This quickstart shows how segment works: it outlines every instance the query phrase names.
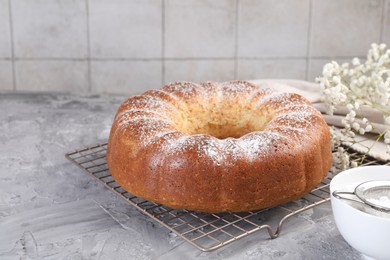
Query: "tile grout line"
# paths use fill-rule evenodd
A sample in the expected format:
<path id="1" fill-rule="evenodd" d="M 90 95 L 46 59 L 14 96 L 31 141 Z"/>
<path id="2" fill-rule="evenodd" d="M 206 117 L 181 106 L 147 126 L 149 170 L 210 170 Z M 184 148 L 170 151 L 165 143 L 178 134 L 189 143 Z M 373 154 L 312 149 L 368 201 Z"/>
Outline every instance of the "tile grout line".
<path id="1" fill-rule="evenodd" d="M 14 37 L 14 31 L 12 9 L 12 1 L 10 0 L 8 0 L 9 21 L 10 32 L 11 50 L 11 58 L 12 72 L 13 90 L 14 91 L 16 91 L 17 90 L 16 81 L 15 54 Z"/>
<path id="2" fill-rule="evenodd" d="M 93 61 L 107 62 L 116 61 L 160 61 L 164 60 L 175 61 L 193 61 L 202 60 L 200 61 L 207 60 L 230 60 L 234 61 L 235 57 L 192 57 L 170 58 L 171 57 L 165 58 L 122 58 L 108 57 L 106 58 L 91 58 L 88 60 Z M 17 61 L 85 61 L 89 59 L 83 58 L 79 58 L 57 57 L 33 57 L 19 58 L 15 57 L 14 60 Z M 273 60 L 306 60 L 307 56 L 296 57 L 292 57 L 288 56 L 284 57 L 278 57 L 274 56 L 270 57 L 239 57 L 238 55 L 237 59 L 242 60 L 258 60 L 262 61 Z M 319 59 L 327 59 L 331 58 L 336 59 L 347 59 L 352 58 L 356 56 L 313 56 L 310 58 L 314 60 Z M 13 59 L 11 58 L 0 58 L 0 60 L 8 61 Z M 365 56 L 357 56 L 359 58 L 365 58 Z"/>
<path id="3" fill-rule="evenodd" d="M 309 11 L 308 28 L 307 39 L 306 56 L 306 60 L 305 77 L 306 81 L 309 81 L 309 70 L 311 63 L 311 34 L 312 26 L 313 0 L 309 0 Z"/>
<path id="4" fill-rule="evenodd" d="M 238 46 L 239 22 L 239 0 L 236 0 L 235 3 L 235 34 L 234 59 L 234 79 L 238 79 Z"/>
<path id="5" fill-rule="evenodd" d="M 92 84 L 91 65 L 91 58 L 90 33 L 90 15 L 89 0 L 85 0 L 86 8 L 86 28 L 87 52 L 87 83 L 88 81 L 87 91 L 90 92 L 92 91 Z"/>
<path id="6" fill-rule="evenodd" d="M 161 85 L 165 85 L 165 0 L 162 0 L 161 17 Z"/>
<path id="7" fill-rule="evenodd" d="M 382 9 L 380 31 L 379 40 L 379 44 L 383 42 L 384 33 L 384 29 L 386 20 L 387 8 L 388 7 L 387 0 L 382 0 Z"/>

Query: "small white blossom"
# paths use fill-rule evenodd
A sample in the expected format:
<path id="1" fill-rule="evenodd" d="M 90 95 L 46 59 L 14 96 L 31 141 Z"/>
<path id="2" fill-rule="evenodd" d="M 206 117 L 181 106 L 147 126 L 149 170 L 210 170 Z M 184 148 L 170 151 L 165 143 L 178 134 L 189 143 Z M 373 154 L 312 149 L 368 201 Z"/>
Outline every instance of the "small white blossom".
<path id="1" fill-rule="evenodd" d="M 352 63 L 355 67 L 356 66 L 360 65 L 360 61 L 358 57 L 357 59 L 356 57 L 352 59 Z"/>
<path id="2" fill-rule="evenodd" d="M 352 161 L 351 164 L 352 169 L 353 168 L 358 167 L 358 163 L 356 161 Z"/>
<path id="3" fill-rule="evenodd" d="M 367 132 L 371 132 L 373 129 L 372 125 L 368 125 L 365 127 L 365 131 Z"/>
<path id="4" fill-rule="evenodd" d="M 339 76 L 333 76 L 333 78 L 332 79 L 335 84 L 340 84 L 341 81 Z"/>
<path id="5" fill-rule="evenodd" d="M 356 122 L 355 121 L 352 125 L 352 127 L 355 131 L 359 131 L 360 129 L 360 124 Z"/>
<path id="6" fill-rule="evenodd" d="M 386 144 L 390 144 L 390 130 L 386 130 L 386 132 L 384 136 L 384 141 Z"/>
<path id="7" fill-rule="evenodd" d="M 390 116 L 387 116 L 384 121 L 384 122 L 386 125 L 390 125 Z"/>

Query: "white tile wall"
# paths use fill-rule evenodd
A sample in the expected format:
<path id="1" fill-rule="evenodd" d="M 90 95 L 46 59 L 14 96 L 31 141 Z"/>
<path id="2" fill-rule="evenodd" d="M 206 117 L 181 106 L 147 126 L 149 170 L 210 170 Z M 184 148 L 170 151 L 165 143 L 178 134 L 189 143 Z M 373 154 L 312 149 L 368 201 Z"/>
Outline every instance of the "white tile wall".
<path id="1" fill-rule="evenodd" d="M 165 82 L 167 83 L 177 81 L 191 81 L 199 83 L 207 81 L 226 81 L 235 79 L 234 70 L 234 60 L 182 60 L 175 61 L 165 61 Z"/>
<path id="2" fill-rule="evenodd" d="M 286 0 L 282 1 L 266 0 L 57 0 L 0 0 L 0 91 L 55 91 L 113 93 L 122 94 L 139 93 L 171 81 L 184 80 L 199 82 L 204 81 L 222 81 L 234 79 L 279 78 L 312 79 L 321 74 L 322 66 L 331 59 L 342 60 L 351 60 L 353 56 L 364 57 L 371 43 L 382 41 L 390 45 L 390 0 Z"/>
<path id="3" fill-rule="evenodd" d="M 12 61 L 0 60 L 0 91 L 9 91 L 13 90 L 13 83 L 12 66 Z"/>
<path id="4" fill-rule="evenodd" d="M 315 57 L 340 56 L 365 56 L 369 47 L 372 42 L 379 42 L 382 16 L 383 0 L 329 0 L 325 1 L 321 0 L 313 0 L 312 20 L 311 41 L 311 55 Z"/>
<path id="5" fill-rule="evenodd" d="M 85 1 L 75 0 L 33 0 L 12 0 L 13 29 L 14 33 L 15 56 L 19 58 L 85 58 L 87 55 L 87 46 L 86 5 Z"/>
<path id="6" fill-rule="evenodd" d="M 165 11 L 165 57 L 234 57 L 235 47 L 235 32 L 236 28 L 235 11 L 235 0 L 166 0 Z"/>
<path id="7" fill-rule="evenodd" d="M 286 79 L 290 78 L 295 79 L 305 79 L 306 65 L 306 59 L 278 59 L 268 60 L 238 60 L 238 78 L 247 80 L 263 78 L 282 79 Z"/>
<path id="8" fill-rule="evenodd" d="M 306 57 L 308 30 L 308 24 L 310 12 L 309 0 L 295 0 L 283 1 L 261 0 L 241 0 L 239 3 L 238 57 Z"/>
<path id="9" fill-rule="evenodd" d="M 384 24 L 383 25 L 383 37 L 382 42 L 385 42 L 390 48 L 390 0 L 386 0 L 385 2 L 384 9 L 384 14 L 385 16 L 383 20 Z"/>
<path id="10" fill-rule="evenodd" d="M 162 58 L 162 0 L 156 0 L 89 0 L 89 9 L 91 53 L 92 57 L 107 58 Z"/>
<path id="11" fill-rule="evenodd" d="M 16 61 L 15 67 L 17 90 L 24 91 L 53 91 L 66 92 L 85 93 L 88 89 L 88 69 L 87 62 L 83 61 L 36 60 L 25 60 L 23 61 Z"/>
<path id="12" fill-rule="evenodd" d="M 9 9 L 8 0 L 0 0 L 0 58 L 9 58 L 12 56 L 11 53 L 11 42 L 10 31 L 10 27 L 9 20 L 10 22 L 9 13 Z"/>
<path id="13" fill-rule="evenodd" d="M 161 61 L 92 61 L 91 66 L 92 90 L 93 92 L 108 93 L 122 94 L 141 93 L 149 89 L 153 89 L 160 88 L 162 79 Z"/>

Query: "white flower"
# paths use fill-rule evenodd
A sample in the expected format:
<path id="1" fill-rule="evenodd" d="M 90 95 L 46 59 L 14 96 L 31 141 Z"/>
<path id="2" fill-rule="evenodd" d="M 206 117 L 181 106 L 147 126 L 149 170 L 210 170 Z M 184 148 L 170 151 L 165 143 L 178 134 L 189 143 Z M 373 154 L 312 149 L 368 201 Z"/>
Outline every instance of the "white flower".
<path id="1" fill-rule="evenodd" d="M 386 144 L 390 144 L 390 130 L 386 130 L 386 132 L 384 136 L 384 141 Z"/>
<path id="2" fill-rule="evenodd" d="M 387 116 L 384 121 L 384 122 L 386 125 L 390 125 L 390 116 Z"/>
<path id="3" fill-rule="evenodd" d="M 356 115 L 356 112 L 353 110 L 351 110 L 346 116 L 347 119 L 354 119 Z"/>
<path id="4" fill-rule="evenodd" d="M 339 76 L 333 76 L 333 78 L 332 78 L 334 83 L 336 84 L 340 84 L 341 81 Z"/>
<path id="5" fill-rule="evenodd" d="M 352 59 L 352 63 L 355 67 L 356 66 L 360 65 L 360 61 L 358 57 L 357 59 L 356 57 Z"/>
<path id="6" fill-rule="evenodd" d="M 367 132 L 371 132 L 373 129 L 372 125 L 368 125 L 365 127 L 365 131 Z"/>
<path id="7" fill-rule="evenodd" d="M 352 128 L 357 131 L 361 130 L 359 129 L 361 128 L 359 123 L 355 122 L 352 124 Z"/>

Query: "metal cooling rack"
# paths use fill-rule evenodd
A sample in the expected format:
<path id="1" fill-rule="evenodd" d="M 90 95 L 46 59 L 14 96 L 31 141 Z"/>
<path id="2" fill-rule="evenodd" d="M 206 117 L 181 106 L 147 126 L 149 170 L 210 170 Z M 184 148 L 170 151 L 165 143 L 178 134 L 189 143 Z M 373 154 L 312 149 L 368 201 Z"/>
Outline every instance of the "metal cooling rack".
<path id="1" fill-rule="evenodd" d="M 119 186 L 111 176 L 106 163 L 106 154 L 107 142 L 93 146 L 77 150 L 66 154 L 67 158 L 81 168 L 90 174 L 107 187 L 139 210 L 170 230 L 202 251 L 208 252 L 219 248 L 236 240 L 247 236 L 259 230 L 266 229 L 271 238 L 275 238 L 279 236 L 283 226 L 286 221 L 293 216 L 324 203 L 330 200 L 329 191 L 329 184 L 332 178 L 327 178 L 316 188 L 301 199 L 282 205 L 272 208 L 258 211 L 237 213 L 222 213 L 216 214 L 195 212 L 184 210 L 175 210 L 134 196 L 127 192 Z M 362 165 L 367 165 L 384 164 L 372 158 L 367 157 Z M 360 160 L 356 152 L 351 155 L 352 160 Z M 390 165 L 389 161 L 386 165 Z"/>

